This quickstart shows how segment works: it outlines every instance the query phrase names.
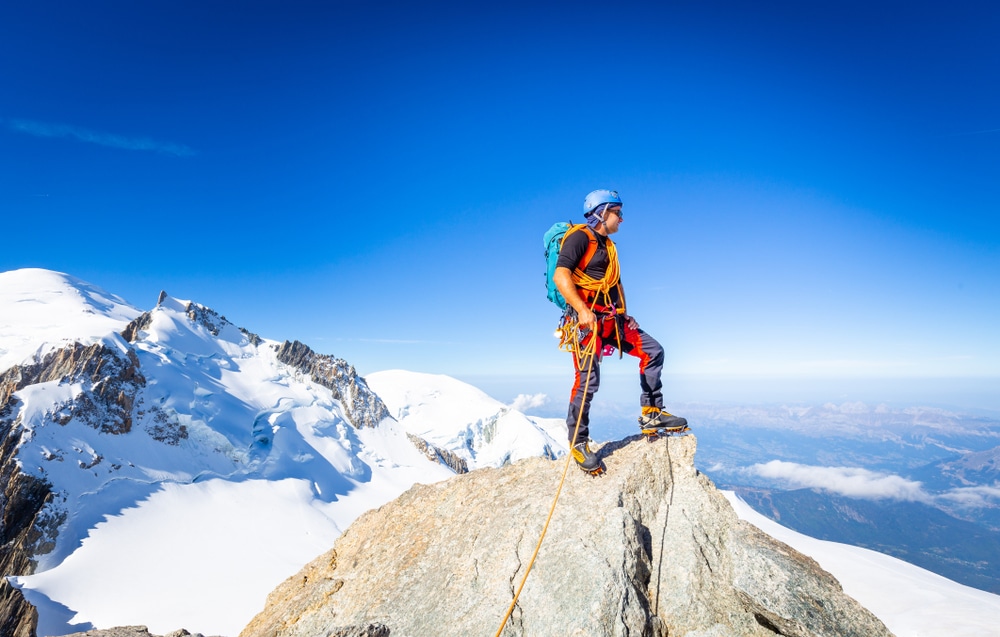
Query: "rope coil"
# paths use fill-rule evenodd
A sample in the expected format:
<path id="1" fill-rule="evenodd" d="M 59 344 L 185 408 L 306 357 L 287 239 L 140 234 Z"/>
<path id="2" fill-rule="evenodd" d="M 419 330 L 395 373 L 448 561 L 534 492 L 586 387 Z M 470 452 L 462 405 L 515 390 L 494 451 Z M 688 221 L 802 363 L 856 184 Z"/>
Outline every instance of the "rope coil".
<path id="1" fill-rule="evenodd" d="M 620 280 L 620 270 L 616 246 L 612 241 L 608 240 L 606 246 L 608 261 L 607 270 L 601 279 L 594 279 L 578 267 L 572 273 L 574 283 L 578 288 L 593 294 L 594 298 L 590 306 L 593 306 L 600 293 L 604 293 L 607 299 L 611 289 L 618 285 Z"/>

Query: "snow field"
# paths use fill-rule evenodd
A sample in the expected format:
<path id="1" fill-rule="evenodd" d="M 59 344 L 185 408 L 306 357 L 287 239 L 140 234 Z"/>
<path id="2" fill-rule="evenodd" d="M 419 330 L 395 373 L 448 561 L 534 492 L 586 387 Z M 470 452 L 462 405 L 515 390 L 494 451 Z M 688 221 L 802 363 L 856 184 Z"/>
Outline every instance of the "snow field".
<path id="1" fill-rule="evenodd" d="M 816 539 L 788 529 L 758 513 L 731 491 L 723 491 L 739 517 L 815 560 L 839 580 L 844 590 L 872 612 L 898 637 L 1000 637 L 1000 596 L 962 585 L 891 556 L 858 547 Z"/>

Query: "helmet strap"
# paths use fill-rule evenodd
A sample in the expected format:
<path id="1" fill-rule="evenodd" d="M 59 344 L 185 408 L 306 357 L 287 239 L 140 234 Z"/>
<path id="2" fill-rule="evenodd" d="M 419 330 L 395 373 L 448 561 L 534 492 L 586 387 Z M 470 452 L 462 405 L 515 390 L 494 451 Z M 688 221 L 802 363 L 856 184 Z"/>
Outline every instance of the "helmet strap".
<path id="1" fill-rule="evenodd" d="M 598 227 L 603 223 L 605 214 L 610 203 L 604 203 L 603 206 L 599 214 L 596 210 L 590 214 L 587 220 L 587 225 L 596 231 Z"/>

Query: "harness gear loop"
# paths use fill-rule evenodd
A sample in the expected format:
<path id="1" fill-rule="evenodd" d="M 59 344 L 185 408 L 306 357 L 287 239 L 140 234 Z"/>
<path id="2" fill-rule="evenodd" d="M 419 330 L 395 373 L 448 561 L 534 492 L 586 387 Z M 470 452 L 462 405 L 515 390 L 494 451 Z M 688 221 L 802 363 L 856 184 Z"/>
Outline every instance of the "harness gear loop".
<path id="1" fill-rule="evenodd" d="M 499 637 L 511 616 L 538 554 L 557 505 L 572 458 L 571 448 L 566 455 L 566 460 L 558 487 L 537 544 L 527 566 L 521 581 L 494 637 Z M 584 347 L 583 355 L 587 363 L 587 376 L 584 388 L 584 395 L 588 389 L 592 370 L 595 345 L 597 339 L 591 338 L 589 344 Z M 573 435 L 570 439 L 570 447 L 576 439 L 583 413 L 583 409 L 581 409 L 577 419 Z M 576 336 L 575 350 L 579 352 L 579 333 L 575 328 L 573 332 Z"/>

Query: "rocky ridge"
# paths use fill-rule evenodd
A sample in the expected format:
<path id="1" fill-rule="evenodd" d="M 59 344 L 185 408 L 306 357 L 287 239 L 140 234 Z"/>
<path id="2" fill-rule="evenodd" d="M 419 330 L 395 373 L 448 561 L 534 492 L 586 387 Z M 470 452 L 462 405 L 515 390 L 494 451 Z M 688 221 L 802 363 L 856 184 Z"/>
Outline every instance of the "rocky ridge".
<path id="1" fill-rule="evenodd" d="M 423 453 L 429 459 L 449 467 L 458 474 L 468 473 L 469 469 L 466 460 L 446 449 L 434 445 L 422 438 L 413 434 L 407 433 L 407 437 L 414 446 Z"/>
<path id="2" fill-rule="evenodd" d="M 330 390 L 334 398 L 341 401 L 347 418 L 356 428 L 373 427 L 389 416 L 388 410 L 380 398 L 370 390 L 364 380 L 356 372 L 355 368 L 344 360 L 331 356 L 318 354 L 310 348 L 297 340 L 293 342 L 286 341 L 275 348 L 278 360 L 308 376 L 312 381 Z"/>
<path id="3" fill-rule="evenodd" d="M 882 623 L 843 591 L 838 582 L 813 561 L 739 519 L 721 493 L 694 466 L 695 436 L 647 444 L 636 438 L 605 445 L 600 451 L 610 474 L 596 480 L 572 468 L 532 573 L 502 634 L 513 636 L 618 635 L 717 637 L 735 635 L 761 637 L 875 637 L 891 635 Z M 358 518 L 330 550 L 283 583 L 268 598 L 265 608 L 241 633 L 241 637 L 304 637 L 316 635 L 410 636 L 489 634 L 497 629 L 519 583 L 541 531 L 564 464 L 535 457 L 498 469 L 482 469 L 430 486 L 415 486 L 396 500 Z"/>

